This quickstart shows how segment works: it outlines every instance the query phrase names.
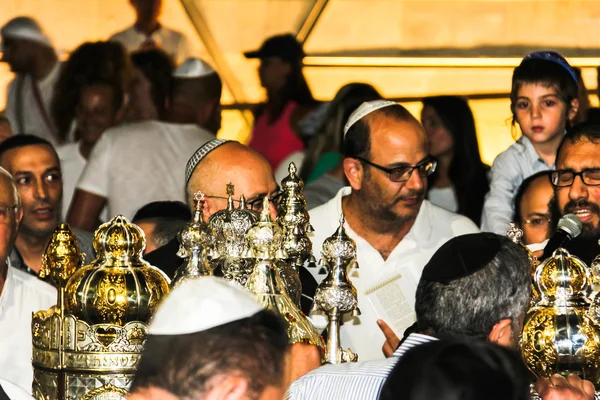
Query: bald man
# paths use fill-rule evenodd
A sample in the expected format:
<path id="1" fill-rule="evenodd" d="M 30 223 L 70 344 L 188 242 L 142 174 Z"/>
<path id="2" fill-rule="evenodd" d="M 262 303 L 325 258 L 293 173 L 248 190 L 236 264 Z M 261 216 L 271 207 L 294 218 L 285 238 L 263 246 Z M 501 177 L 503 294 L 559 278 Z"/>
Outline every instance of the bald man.
<path id="1" fill-rule="evenodd" d="M 240 195 L 244 195 L 249 206 L 256 211 L 261 211 L 263 198 L 267 195 L 271 200 L 270 205 L 271 215 L 276 218 L 276 208 L 274 203 L 279 197 L 279 188 L 274 178 L 273 172 L 269 164 L 264 157 L 254 150 L 235 141 L 214 140 L 208 143 L 204 148 L 216 147 L 209 150 L 207 154 L 200 158 L 187 177 L 187 188 L 188 202 L 191 206 L 194 195 L 199 191 L 205 194 L 206 204 L 205 212 L 207 218 L 216 212 L 227 207 L 227 200 L 226 185 L 231 182 L 234 186 L 234 203 L 239 204 Z M 188 171 L 193 166 L 188 162 Z"/>

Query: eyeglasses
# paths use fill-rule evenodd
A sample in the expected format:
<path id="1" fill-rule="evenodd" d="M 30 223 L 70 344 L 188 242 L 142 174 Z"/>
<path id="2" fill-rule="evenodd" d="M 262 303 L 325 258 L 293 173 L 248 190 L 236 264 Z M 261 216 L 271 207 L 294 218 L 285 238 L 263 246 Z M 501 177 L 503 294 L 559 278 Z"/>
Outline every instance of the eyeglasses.
<path id="1" fill-rule="evenodd" d="M 258 212 L 262 211 L 263 200 L 265 196 L 258 196 L 246 201 L 247 206 L 254 211 Z M 279 205 L 281 200 L 284 193 L 282 190 L 273 195 L 269 197 L 269 201 L 276 207 Z M 204 195 L 204 197 L 227 200 L 229 199 L 226 197 L 218 196 Z M 240 200 L 232 199 L 236 203 L 240 203 Z"/>
<path id="2" fill-rule="evenodd" d="M 550 217 L 548 216 L 543 216 L 539 215 L 541 216 L 535 216 L 523 221 L 523 224 L 526 224 L 531 226 L 531 228 L 536 229 L 540 229 L 548 227 L 551 221 Z"/>
<path id="3" fill-rule="evenodd" d="M 409 180 L 414 170 L 417 169 L 420 176 L 424 177 L 429 176 L 434 173 L 438 162 L 432 159 L 428 159 L 414 166 L 410 166 L 410 165 L 393 168 L 387 168 L 374 163 L 361 157 L 356 157 L 356 159 L 382 171 L 387 173 L 389 175 L 389 179 L 394 182 L 405 182 Z"/>
<path id="4" fill-rule="evenodd" d="M 8 206 L 4 206 L 0 205 L 0 224 L 3 224 L 7 223 L 10 219 L 11 214 L 12 214 L 18 209 L 18 205 Z"/>
<path id="5" fill-rule="evenodd" d="M 594 168 L 590 169 L 585 169 L 579 172 L 577 172 L 570 170 L 560 170 L 552 172 L 551 177 L 551 181 L 554 186 L 559 187 L 567 187 L 572 185 L 576 176 L 579 176 L 583 182 L 585 184 L 589 186 L 600 186 L 600 168 Z"/>

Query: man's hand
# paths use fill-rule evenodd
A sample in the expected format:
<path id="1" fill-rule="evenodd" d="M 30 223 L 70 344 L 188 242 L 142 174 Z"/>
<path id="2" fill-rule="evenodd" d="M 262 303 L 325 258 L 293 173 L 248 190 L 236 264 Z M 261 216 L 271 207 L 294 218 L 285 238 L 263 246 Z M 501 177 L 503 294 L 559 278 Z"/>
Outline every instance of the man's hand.
<path id="1" fill-rule="evenodd" d="M 312 370 L 321 366 L 321 354 L 318 348 L 313 345 L 299 343 L 295 343 L 290 348 L 287 365 L 286 376 L 286 383 L 288 386 L 294 381 Z"/>
<path id="2" fill-rule="evenodd" d="M 382 347 L 382 351 L 386 357 L 390 357 L 395 351 L 400 343 L 400 339 L 398 337 L 393 331 L 383 320 L 380 319 L 376 322 L 383 333 L 386 339 Z"/>
<path id="3" fill-rule="evenodd" d="M 562 375 L 555 374 L 550 379 L 542 378 L 538 379 L 535 384 L 535 389 L 543 400 L 594 400 L 595 389 L 593 384 L 589 381 L 580 379 L 576 374 L 570 374 L 566 380 Z"/>

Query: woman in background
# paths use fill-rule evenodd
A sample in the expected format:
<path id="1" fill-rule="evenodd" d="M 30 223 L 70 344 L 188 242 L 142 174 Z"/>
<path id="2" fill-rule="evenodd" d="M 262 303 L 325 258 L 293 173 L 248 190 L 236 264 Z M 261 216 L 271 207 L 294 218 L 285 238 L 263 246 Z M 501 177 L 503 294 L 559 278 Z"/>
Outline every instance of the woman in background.
<path id="1" fill-rule="evenodd" d="M 302 61 L 304 54 L 301 46 L 291 34 L 272 36 L 265 41 L 259 50 L 243 53 L 248 59 L 260 58 L 259 76 L 262 87 L 266 89 L 267 101 L 259 106 L 254 113 L 255 120 L 249 145 L 263 155 L 271 165 L 274 171 L 285 158 L 295 152 L 300 152 L 304 150 L 305 144 L 297 128 L 297 123 L 315 107 L 317 103 L 313 97 L 302 71 Z"/>
<path id="2" fill-rule="evenodd" d="M 466 216 L 472 220 L 475 224 L 480 225 L 484 198 L 489 189 L 488 173 L 489 167 L 482 162 L 480 154 L 473 114 L 466 100 L 455 96 L 438 96 L 424 98 L 421 119 L 427 135 L 430 154 L 439 161 L 435 172 L 429 179 L 428 200 L 434 204 L 453 212 Z"/>

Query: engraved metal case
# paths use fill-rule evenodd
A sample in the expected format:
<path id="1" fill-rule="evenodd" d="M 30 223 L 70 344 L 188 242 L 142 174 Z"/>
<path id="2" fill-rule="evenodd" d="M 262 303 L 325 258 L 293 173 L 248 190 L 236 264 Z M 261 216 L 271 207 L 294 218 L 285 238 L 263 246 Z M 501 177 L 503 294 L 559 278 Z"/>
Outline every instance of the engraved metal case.
<path id="1" fill-rule="evenodd" d="M 563 375 L 575 373 L 597 385 L 600 381 L 600 328 L 590 312 L 590 301 L 586 294 L 589 290 L 592 278 L 590 270 L 585 263 L 560 247 L 546 260 L 537 267 L 534 278 L 534 283 L 540 295 L 539 299 L 529 311 L 526 316 L 520 343 L 521 354 L 529 370 L 537 377 L 549 377 L 557 372 Z"/>
<path id="2" fill-rule="evenodd" d="M 180 245 L 177 255 L 185 260 L 181 266 L 176 270 L 172 284 L 173 287 L 183 281 L 204 276 L 210 276 L 214 275 L 212 266 L 209 260 L 218 258 L 218 254 L 215 249 L 215 238 L 214 233 L 210 227 L 204 220 L 204 199 L 202 194 L 201 198 L 195 198 L 194 214 L 191 222 L 186 225 L 178 234 L 178 238 Z"/>
<path id="3" fill-rule="evenodd" d="M 240 195 L 240 203 L 239 208 L 235 208 L 233 202 L 234 187 L 231 183 L 227 185 L 228 203 L 227 208 L 216 212 L 210 217 L 208 222 L 215 236 L 216 244 L 216 251 L 220 256 L 212 261 L 213 269 L 220 268 L 225 279 L 232 281 L 244 286 L 248 277 L 252 270 L 252 262 L 244 257 L 247 248 L 246 237 L 247 232 L 253 224 L 257 222 L 259 218 L 257 213 L 247 208 L 244 195 Z"/>
<path id="4" fill-rule="evenodd" d="M 81 267 L 79 252 L 73 234 L 65 223 L 59 226 L 47 248 L 44 258 L 44 270 L 58 288 L 57 306 L 35 313 L 32 322 L 33 362 L 34 371 L 33 394 L 37 400 L 72 399 L 125 399 L 143 348 L 147 333 L 147 323 L 161 299 L 167 295 L 169 290 L 168 278 L 160 271 L 142 259 L 141 254 L 146 245 L 142 230 L 122 216 L 117 216 L 97 229 L 94 238 L 94 246 L 97 256 L 89 265 Z"/>
<path id="5" fill-rule="evenodd" d="M 355 315 L 359 315 L 357 292 L 347 274 L 348 269 L 353 266 L 358 267 L 356 259 L 356 243 L 348 237 L 344 228 L 344 219 L 343 214 L 340 219 L 340 225 L 334 234 L 325 240 L 322 247 L 321 265 L 327 270 L 327 276 L 318 286 L 315 297 L 315 305 L 326 314 L 328 319 L 328 334 L 325 353 L 322 362 L 334 364 L 345 362 L 358 362 L 358 356 L 349 349 L 343 350 L 340 341 L 340 327 L 343 315 L 350 312 Z"/>
<path id="6" fill-rule="evenodd" d="M 533 306 L 539 299 L 539 293 L 537 288 L 534 282 L 535 272 L 539 264 L 539 260 L 535 257 L 531 251 L 527 246 L 523 244 L 522 239 L 523 235 L 523 231 L 511 222 L 510 225 L 510 229 L 506 232 L 506 236 L 512 241 L 517 244 L 521 245 L 527 251 L 530 268 L 532 282 L 531 287 L 531 297 L 530 306 Z"/>
<path id="7" fill-rule="evenodd" d="M 249 246 L 248 255 L 253 258 L 253 270 L 245 286 L 257 299 L 262 306 L 283 316 L 288 324 L 288 338 L 291 343 L 302 343 L 315 345 L 322 349 L 324 345 L 323 340 L 317 330 L 299 308 L 288 295 L 278 271 L 280 263 L 275 263 L 276 259 L 285 259 L 286 255 L 281 250 L 283 235 L 278 225 L 272 221 L 269 210 L 268 198 L 264 197 L 263 209 L 260 215 L 260 220 L 247 232 L 247 241 Z"/>

